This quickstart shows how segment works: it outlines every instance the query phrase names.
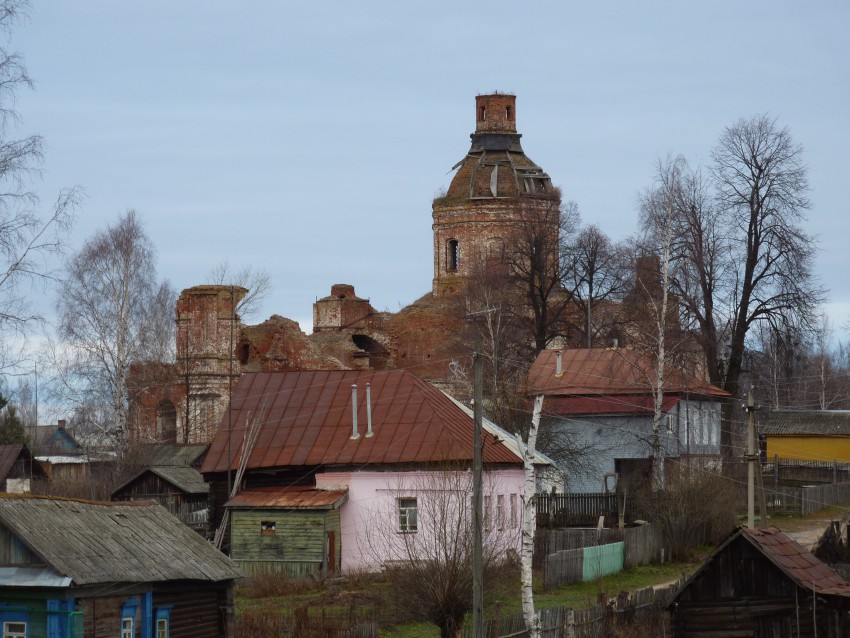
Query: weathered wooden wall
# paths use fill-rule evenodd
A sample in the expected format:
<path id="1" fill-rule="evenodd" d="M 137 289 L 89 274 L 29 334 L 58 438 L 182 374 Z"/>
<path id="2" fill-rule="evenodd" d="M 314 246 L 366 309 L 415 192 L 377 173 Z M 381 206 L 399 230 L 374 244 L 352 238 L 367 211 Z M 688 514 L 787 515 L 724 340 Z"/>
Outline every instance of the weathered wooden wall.
<path id="1" fill-rule="evenodd" d="M 336 556 L 339 562 L 340 546 L 339 512 L 335 510 L 329 512 L 298 510 L 236 510 L 232 511 L 231 536 L 231 558 L 247 573 L 270 571 L 285 571 L 292 574 L 301 575 L 316 572 L 325 568 L 326 531 L 334 531 Z M 261 524 L 266 521 L 275 521 L 275 535 L 262 535 Z"/>

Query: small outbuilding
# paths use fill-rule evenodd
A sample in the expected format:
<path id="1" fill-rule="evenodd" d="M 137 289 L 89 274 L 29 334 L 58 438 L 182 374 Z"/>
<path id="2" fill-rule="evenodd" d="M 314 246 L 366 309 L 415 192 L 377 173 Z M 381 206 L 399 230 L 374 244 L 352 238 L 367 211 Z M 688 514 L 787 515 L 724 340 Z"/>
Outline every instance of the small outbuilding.
<path id="1" fill-rule="evenodd" d="M 106 637 L 159 638 L 206 638 L 232 636 L 232 582 L 243 575 L 228 558 L 155 503 L 106 503 L 38 497 L 0 496 L 0 624 L 5 636 L 48 636 L 52 638 Z"/>
<path id="2" fill-rule="evenodd" d="M 825 564 L 779 529 L 771 527 L 764 529 L 739 528 L 715 551 L 674 596 L 669 605 L 675 637 L 725 638 L 734 637 L 772 638 L 777 637 L 805 637 L 834 638 L 850 635 L 850 585 Z"/>
<path id="3" fill-rule="evenodd" d="M 27 493 L 31 491 L 33 479 L 41 479 L 47 477 L 41 465 L 33 456 L 27 446 L 18 443 L 14 444 L 0 445 L 0 491 L 10 493 Z"/>

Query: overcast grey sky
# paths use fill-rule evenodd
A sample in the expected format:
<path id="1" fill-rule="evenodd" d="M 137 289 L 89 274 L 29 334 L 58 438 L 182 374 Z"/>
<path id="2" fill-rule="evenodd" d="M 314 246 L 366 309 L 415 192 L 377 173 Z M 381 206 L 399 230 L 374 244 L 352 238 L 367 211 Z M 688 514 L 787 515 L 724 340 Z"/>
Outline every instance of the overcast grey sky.
<path id="1" fill-rule="evenodd" d="M 850 218 L 845 211 L 850 133 L 850 3 L 843 1 L 804 3 L 787 1 L 641 2 L 276 2 L 60 0 L 34 1 L 29 21 L 15 30 L 10 47 L 23 53 L 38 89 L 19 98 L 24 132 L 39 132 L 46 137 L 46 177 L 39 190 L 48 202 L 61 186 L 82 185 L 87 195 L 70 242 L 75 246 L 130 207 L 140 212 L 159 253 L 159 271 L 179 289 L 200 284 L 211 267 L 226 257 L 235 265 L 252 264 L 270 271 L 275 288 L 261 315 L 281 314 L 310 325 L 313 299 L 328 294 L 332 283 L 351 283 L 379 309 L 396 310 L 430 290 L 432 274 L 431 199 L 450 179 L 449 169 L 466 153 L 474 123 L 474 95 L 499 90 L 517 94 L 517 119 L 525 150 L 581 208 L 583 218 L 619 240 L 636 230 L 636 195 L 651 182 L 655 160 L 670 152 L 704 164 L 723 127 L 757 113 L 770 113 L 804 146 L 812 191 L 809 229 L 822 243 L 817 272 L 831 292 L 831 314 L 839 321 L 850 319 Z"/>

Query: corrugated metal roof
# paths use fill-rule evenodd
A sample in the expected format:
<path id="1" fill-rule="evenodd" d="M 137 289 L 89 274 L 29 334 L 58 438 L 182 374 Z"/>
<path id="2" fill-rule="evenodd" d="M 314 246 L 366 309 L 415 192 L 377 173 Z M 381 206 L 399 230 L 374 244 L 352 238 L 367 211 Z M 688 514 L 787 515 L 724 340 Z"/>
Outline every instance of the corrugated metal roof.
<path id="1" fill-rule="evenodd" d="M 0 567 L 0 583 L 4 586 L 27 587 L 68 587 L 72 582 L 71 578 L 59 574 L 49 567 Z"/>
<path id="2" fill-rule="evenodd" d="M 741 534 L 755 546 L 761 549 L 764 555 L 799 586 L 806 589 L 813 590 L 818 593 L 850 597 L 850 584 L 825 564 L 775 526 L 763 529 L 741 528 Z"/>
<path id="3" fill-rule="evenodd" d="M 850 411 L 846 410 L 774 410 L 767 413 L 759 427 L 763 433 L 771 435 L 795 435 L 846 436 L 850 435 Z"/>
<path id="4" fill-rule="evenodd" d="M 223 581 L 241 577 L 241 573 L 226 556 L 159 505 L 150 502 L 136 503 L 104 503 L 36 497 L 4 496 L 0 498 L 0 522 L 59 574 L 69 577 L 78 585 L 121 582 L 157 582 L 175 580 Z"/>
<path id="5" fill-rule="evenodd" d="M 621 395 L 619 396 L 603 396 L 595 397 L 573 396 L 548 396 L 545 403 L 546 412 L 561 415 L 645 415 L 654 413 L 654 397 L 650 395 Z M 662 410 L 668 413 L 679 401 L 678 396 L 664 395 L 662 403 Z"/>
<path id="6" fill-rule="evenodd" d="M 301 509 L 336 509 L 346 501 L 348 496 L 347 490 L 325 490 L 300 486 L 259 488 L 240 492 L 226 503 L 226 507 L 237 508 L 278 508 Z"/>
<path id="7" fill-rule="evenodd" d="M 539 354 L 528 375 L 528 390 L 529 394 L 560 395 L 610 395 L 651 393 L 656 384 L 656 365 L 650 358 L 628 349 L 567 349 L 561 351 L 561 375 L 556 374 L 557 350 L 544 350 Z M 666 372 L 665 393 L 688 393 L 692 395 L 722 398 L 732 396 L 727 392 L 682 371 L 670 369 Z"/>
<path id="8" fill-rule="evenodd" d="M 233 456 L 231 467 L 237 469 L 244 435 L 251 421 L 262 416 L 258 438 L 249 460 L 248 469 L 297 466 L 415 463 L 468 460 L 472 458 L 473 423 L 471 418 L 450 399 L 433 386 L 405 370 L 371 371 L 299 371 L 243 374 L 232 398 L 232 435 L 225 415 L 202 468 L 203 473 L 227 471 L 228 437 Z M 520 459 L 491 434 L 484 432 L 484 463 L 520 464 Z M 358 439 L 352 439 L 352 384 L 358 385 Z M 366 437 L 367 423 L 366 383 L 371 383 L 373 437 Z"/>

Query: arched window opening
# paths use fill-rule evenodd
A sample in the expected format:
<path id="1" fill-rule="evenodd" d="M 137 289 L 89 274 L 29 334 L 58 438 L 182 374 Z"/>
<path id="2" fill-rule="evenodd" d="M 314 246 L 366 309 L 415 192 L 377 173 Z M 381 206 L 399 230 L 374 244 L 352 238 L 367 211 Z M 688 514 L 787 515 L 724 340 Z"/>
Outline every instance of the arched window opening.
<path id="1" fill-rule="evenodd" d="M 486 107 L 481 105 L 480 110 L 480 120 L 485 122 L 486 118 Z"/>
<path id="2" fill-rule="evenodd" d="M 239 345 L 238 352 L 238 360 L 241 365 L 245 365 L 249 362 L 250 354 L 250 345 L 248 342 L 244 342 Z"/>
<path id="3" fill-rule="evenodd" d="M 164 443 L 176 443 L 177 424 L 176 426 L 177 416 L 175 407 L 171 401 L 167 400 L 163 400 L 157 407 L 157 416 L 156 420 L 157 436 L 157 441 Z"/>
<path id="4" fill-rule="evenodd" d="M 447 243 L 447 258 L 446 262 L 448 271 L 454 271 L 458 270 L 459 262 L 459 242 L 455 239 L 450 239 Z"/>
<path id="5" fill-rule="evenodd" d="M 511 119 L 511 107 L 512 106 L 508 105 L 505 108 L 505 114 L 506 120 L 510 121 Z"/>

